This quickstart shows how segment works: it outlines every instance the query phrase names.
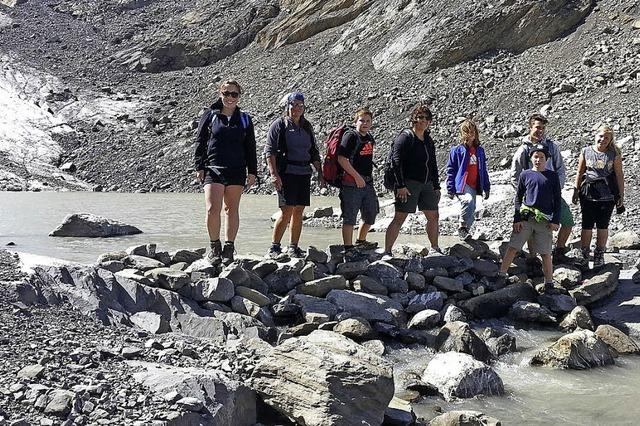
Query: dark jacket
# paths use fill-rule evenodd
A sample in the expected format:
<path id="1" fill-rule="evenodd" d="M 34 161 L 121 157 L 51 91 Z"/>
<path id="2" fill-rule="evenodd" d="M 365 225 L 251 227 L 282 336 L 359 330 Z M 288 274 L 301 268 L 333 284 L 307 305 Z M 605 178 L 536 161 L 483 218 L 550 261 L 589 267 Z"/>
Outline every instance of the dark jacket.
<path id="1" fill-rule="evenodd" d="M 304 166 L 287 159 L 289 149 L 287 145 L 288 140 L 286 135 L 287 119 L 282 117 L 275 120 L 272 123 L 267 134 L 267 143 L 265 144 L 264 151 L 265 158 L 272 156 L 276 157 L 278 172 L 281 174 L 285 172 L 287 164 L 292 164 L 302 168 Z M 314 130 L 309 121 L 302 117 L 299 127 L 309 134 L 311 141 L 309 152 L 309 164 L 320 163 L 321 161 L 319 150 L 316 142 Z M 311 173 L 311 168 L 307 165 L 309 168 L 309 173 Z"/>
<path id="2" fill-rule="evenodd" d="M 257 175 L 257 165 L 255 131 L 251 118 L 237 107 L 229 120 L 221 111 L 223 105 L 220 98 L 211 107 L 206 109 L 202 116 L 197 130 L 196 147 L 194 158 L 195 170 L 204 170 L 208 168 L 229 168 L 246 169 L 249 174 Z M 245 119 L 241 119 L 241 114 L 245 114 Z"/>
<path id="3" fill-rule="evenodd" d="M 446 167 L 447 173 L 446 181 L 447 191 L 450 194 L 462 194 L 467 181 L 467 167 L 469 163 L 469 151 L 464 144 L 460 144 L 451 148 L 448 162 Z M 477 189 L 479 194 L 490 192 L 490 184 L 487 167 L 485 152 L 481 146 L 476 146 L 476 154 L 478 166 L 478 188 L 473 189 Z"/>
<path id="4" fill-rule="evenodd" d="M 423 142 L 410 130 L 405 130 L 396 137 L 392 146 L 391 159 L 393 166 L 397 189 L 406 187 L 405 180 L 413 180 L 426 183 L 431 182 L 435 190 L 440 190 L 440 185 L 436 160 L 435 146 L 433 141 L 429 134 L 425 131 L 425 138 Z"/>

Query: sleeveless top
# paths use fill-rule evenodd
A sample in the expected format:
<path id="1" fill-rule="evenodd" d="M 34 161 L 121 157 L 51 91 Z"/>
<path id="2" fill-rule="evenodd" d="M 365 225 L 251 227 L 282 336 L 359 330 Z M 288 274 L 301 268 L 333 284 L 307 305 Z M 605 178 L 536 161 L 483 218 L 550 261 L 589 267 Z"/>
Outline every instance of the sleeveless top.
<path id="1" fill-rule="evenodd" d="M 614 172 L 614 161 L 617 153 L 613 150 L 608 150 L 605 152 L 600 152 L 596 150 L 591 146 L 583 148 L 582 152 L 586 167 L 585 175 L 590 178 L 594 179 L 599 178 L 607 178 Z"/>

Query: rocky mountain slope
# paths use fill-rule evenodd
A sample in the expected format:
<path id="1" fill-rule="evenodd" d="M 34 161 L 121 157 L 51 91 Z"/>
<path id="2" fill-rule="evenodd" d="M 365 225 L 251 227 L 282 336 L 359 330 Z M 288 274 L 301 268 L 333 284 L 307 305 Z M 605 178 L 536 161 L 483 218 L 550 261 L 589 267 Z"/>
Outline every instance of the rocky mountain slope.
<path id="1" fill-rule="evenodd" d="M 241 104 L 254 115 L 261 148 L 268 124 L 279 114 L 278 99 L 295 88 L 308 94 L 308 115 L 320 134 L 349 117 L 357 105 L 368 104 L 376 114 L 374 131 L 382 158 L 395 134 L 406 125 L 407 112 L 417 101 L 430 102 L 436 115 L 433 132 L 438 144 L 441 168 L 463 117 L 473 117 L 481 126 L 481 137 L 489 153 L 491 169 L 501 170 L 517 145 L 529 114 L 542 110 L 550 119 L 549 132 L 562 145 L 570 174 L 574 173 L 579 148 L 592 140 L 593 128 L 603 121 L 614 125 L 619 143 L 627 146 L 625 158 L 629 204 L 636 204 L 636 150 L 640 136 L 640 113 L 637 106 L 640 64 L 640 7 L 635 1 L 550 1 L 512 0 L 473 2 L 386 0 L 298 0 L 233 2 L 228 0 L 195 0 L 176 2 L 164 0 L 16 1 L 2 0 L 0 8 L 0 41 L 3 69 L 0 87 L 11 105 L 26 105 L 39 111 L 35 118 L 22 110 L 0 120 L 0 189 L 37 189 L 43 180 L 55 187 L 77 187 L 73 179 L 110 190 L 143 191 L 198 191 L 191 168 L 195 123 L 202 109 L 213 101 L 218 81 L 233 76 L 246 88 Z M 17 124 L 44 132 L 56 148 L 46 160 L 10 147 L 39 144 L 43 137 L 11 131 Z M 44 165 L 67 166 L 53 183 L 50 172 L 24 166 L 42 161 Z M 257 191 L 271 191 L 269 184 Z"/>

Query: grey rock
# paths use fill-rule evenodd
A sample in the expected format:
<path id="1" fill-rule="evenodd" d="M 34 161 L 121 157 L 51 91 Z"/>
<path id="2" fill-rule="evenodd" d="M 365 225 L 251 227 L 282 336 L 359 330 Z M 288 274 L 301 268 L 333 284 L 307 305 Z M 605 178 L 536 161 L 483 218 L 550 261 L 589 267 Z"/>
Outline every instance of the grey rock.
<path id="1" fill-rule="evenodd" d="M 482 259 L 475 259 L 473 263 L 473 268 L 470 270 L 475 274 L 480 276 L 491 277 L 495 277 L 499 270 L 498 264 Z"/>
<path id="2" fill-rule="evenodd" d="M 274 272 L 278 269 L 278 263 L 273 260 L 264 260 L 255 265 L 251 270 L 260 277 L 264 279 L 268 275 Z"/>
<path id="3" fill-rule="evenodd" d="M 600 323 L 604 323 L 611 324 L 624 331 L 636 339 L 640 339 L 640 286 L 634 283 L 632 279 L 635 270 L 622 270 L 619 279 L 619 284 L 615 292 L 607 299 L 601 301 L 590 308 L 590 312 L 594 319 Z"/>
<path id="4" fill-rule="evenodd" d="M 440 315 L 438 311 L 429 309 L 426 309 L 415 314 L 408 323 L 407 328 L 412 329 L 426 330 L 431 329 L 435 327 L 439 324 L 440 320 Z"/>
<path id="5" fill-rule="evenodd" d="M 133 374 L 133 378 L 161 398 L 172 390 L 184 398 L 194 398 L 202 402 L 210 415 L 212 424 L 231 424 L 241 426 L 249 426 L 257 423 L 255 393 L 243 384 L 232 380 L 211 369 L 187 368 L 140 362 L 129 362 L 128 364 L 143 370 Z"/>
<path id="6" fill-rule="evenodd" d="M 156 254 L 157 245 L 153 243 L 149 244 L 134 246 L 129 247 L 125 250 L 128 255 L 136 255 L 154 258 Z"/>
<path id="7" fill-rule="evenodd" d="M 147 271 L 153 269 L 162 268 L 166 265 L 154 259 L 143 256 L 133 255 L 129 255 L 123 259 L 123 264 L 129 268 L 133 268 L 142 271 Z"/>
<path id="8" fill-rule="evenodd" d="M 532 322 L 551 323 L 556 323 L 556 318 L 551 311 L 537 303 L 524 301 L 518 301 L 512 305 L 509 311 L 509 317 L 516 320 Z"/>
<path id="9" fill-rule="evenodd" d="M 129 319 L 131 323 L 140 328 L 153 334 L 160 334 L 169 332 L 171 329 L 168 321 L 161 315 L 155 312 L 141 311 L 130 316 Z"/>
<path id="10" fill-rule="evenodd" d="M 492 292 L 477 296 L 462 302 L 462 307 L 476 318 L 494 318 L 506 315 L 513 304 L 518 301 L 535 301 L 537 298 L 537 294 L 533 288 L 528 283 L 513 284 L 498 290 Z"/>
<path id="11" fill-rule="evenodd" d="M 446 299 L 446 295 L 441 292 L 436 291 L 434 292 L 419 294 L 410 299 L 409 303 L 406 309 L 407 313 L 412 313 L 421 311 L 425 309 L 430 309 L 438 311 L 442 308 Z"/>
<path id="12" fill-rule="evenodd" d="M 349 262 L 337 264 L 335 271 L 335 274 L 342 275 L 347 279 L 351 279 L 357 277 L 357 276 L 366 274 L 369 266 L 369 260 L 362 260 L 355 262 Z"/>
<path id="13" fill-rule="evenodd" d="M 321 263 L 323 264 L 328 262 L 328 256 L 326 252 L 320 250 L 313 246 L 309 246 L 307 252 L 305 259 L 308 262 Z"/>
<path id="14" fill-rule="evenodd" d="M 452 256 L 442 255 L 436 254 L 435 255 L 431 255 L 422 258 L 423 274 L 431 269 L 443 268 L 448 270 L 448 269 L 460 264 L 459 261 L 456 257 Z"/>
<path id="15" fill-rule="evenodd" d="M 640 249 L 640 235 L 633 231 L 624 231 L 613 234 L 615 235 L 609 237 L 608 244 L 612 247 L 616 247 L 620 249 L 632 250 L 636 250 Z"/>
<path id="16" fill-rule="evenodd" d="M 307 263 L 303 268 L 300 274 L 301 279 L 303 282 L 307 282 L 311 281 L 315 279 L 315 265 L 312 263 Z"/>
<path id="17" fill-rule="evenodd" d="M 184 397 L 177 401 L 176 400 L 176 404 L 180 407 L 188 411 L 199 412 L 203 410 L 204 406 L 203 402 L 196 398 L 192 397 Z"/>
<path id="18" fill-rule="evenodd" d="M 333 290 L 328 294 L 326 299 L 342 310 L 349 312 L 353 315 L 362 317 L 370 321 L 378 321 L 395 324 L 396 320 L 390 309 L 402 310 L 402 306 L 387 297 L 379 295 L 372 295 L 345 290 Z"/>
<path id="19" fill-rule="evenodd" d="M 405 281 L 407 282 L 409 290 L 424 291 L 426 287 L 426 281 L 424 276 L 417 272 L 405 272 Z"/>
<path id="20" fill-rule="evenodd" d="M 582 274 L 579 270 L 575 268 L 565 267 L 555 268 L 553 275 L 554 282 L 558 283 L 563 287 L 568 289 L 574 287 L 579 284 L 582 279 Z"/>
<path id="21" fill-rule="evenodd" d="M 71 404 L 75 395 L 74 393 L 69 391 L 63 390 L 54 390 L 51 395 L 50 400 L 44 409 L 44 414 L 52 415 L 60 417 L 64 417 L 71 409 Z"/>
<path id="22" fill-rule="evenodd" d="M 384 360 L 346 337 L 333 332 L 319 330 L 312 332 L 309 336 L 290 339 L 273 349 L 270 355 L 261 359 L 251 377 L 251 385 L 260 395 L 266 403 L 293 421 L 309 425 L 340 424 L 382 424 L 384 412 L 394 393 L 392 366 Z M 340 376 L 339 382 L 333 379 Z M 352 404 L 357 400 L 359 404 Z"/>
<path id="23" fill-rule="evenodd" d="M 550 346 L 539 351 L 531 360 L 531 365 L 565 369 L 578 369 L 578 370 L 614 364 L 614 359 L 607 345 L 593 331 L 581 329 L 563 336 Z"/>
<path id="24" fill-rule="evenodd" d="M 458 322 L 447 323 L 440 329 L 435 344 L 438 351 L 443 352 L 455 351 L 468 354 L 472 356 L 476 359 L 483 362 L 488 362 L 493 359 L 493 355 L 484 342 L 471 328 L 466 322 L 456 321 Z"/>
<path id="25" fill-rule="evenodd" d="M 257 304 L 246 298 L 236 295 L 231 300 L 231 306 L 234 312 L 249 316 L 256 317 L 260 310 L 260 306 Z"/>
<path id="26" fill-rule="evenodd" d="M 570 295 L 575 298 L 578 305 L 588 305 L 604 298 L 612 294 L 617 288 L 620 269 L 617 265 L 607 264 L 599 273 L 599 274 L 589 279 L 583 281 L 583 283 L 569 291 Z"/>
<path id="27" fill-rule="evenodd" d="M 170 254 L 171 258 L 171 264 L 179 263 L 180 262 L 184 262 L 190 264 L 200 259 L 202 259 L 202 255 L 195 251 L 182 249 Z"/>
<path id="28" fill-rule="evenodd" d="M 394 396 L 390 402 L 389 405 L 385 411 L 384 418 L 384 425 L 411 426 L 415 424 L 416 416 L 411 406 L 410 402 Z"/>
<path id="29" fill-rule="evenodd" d="M 458 307 L 454 305 L 447 305 L 444 313 L 442 316 L 444 323 L 458 321 L 467 322 L 467 317 L 463 310 Z"/>
<path id="30" fill-rule="evenodd" d="M 360 344 L 368 350 L 381 357 L 385 354 L 385 350 L 386 350 L 384 343 L 380 340 L 368 340 Z"/>
<path id="31" fill-rule="evenodd" d="M 334 328 L 333 331 L 355 340 L 367 340 L 375 337 L 375 333 L 368 321 L 366 319 L 357 317 L 352 317 L 339 322 Z"/>
<path id="32" fill-rule="evenodd" d="M 216 274 L 217 268 L 210 263 L 210 262 L 205 259 L 198 259 L 186 267 L 183 271 L 194 277 L 194 273 L 204 274 L 210 277 L 214 276 Z M 179 264 L 175 264 L 171 266 L 175 268 L 175 265 L 181 265 Z"/>
<path id="33" fill-rule="evenodd" d="M 117 252 L 109 252 L 99 255 L 96 262 L 100 264 L 111 261 L 122 261 L 128 254 L 124 251 L 119 251 Z"/>
<path id="34" fill-rule="evenodd" d="M 296 286 L 302 282 L 298 272 L 286 270 L 276 270 L 276 271 L 265 277 L 264 280 L 268 287 L 270 292 L 277 294 L 285 294 L 296 287 Z"/>
<path id="35" fill-rule="evenodd" d="M 587 308 L 583 306 L 576 306 L 570 313 L 566 315 L 559 325 L 562 330 L 568 331 L 572 331 L 578 328 L 585 329 L 593 331 L 594 327 L 591 317 Z"/>
<path id="36" fill-rule="evenodd" d="M 336 306 L 327 300 L 321 298 L 300 294 L 296 294 L 293 299 L 295 303 L 299 305 L 306 322 L 315 324 L 327 322 L 333 319 L 337 313 L 338 310 Z"/>
<path id="37" fill-rule="evenodd" d="M 109 261 L 103 262 L 99 264 L 100 268 L 104 269 L 113 273 L 119 272 L 125 269 L 125 266 L 123 262 L 114 260 L 113 261 Z"/>
<path id="38" fill-rule="evenodd" d="M 502 380 L 492 368 L 467 354 L 455 352 L 438 353 L 429 363 L 422 376 L 422 381 L 435 386 L 445 399 L 450 400 L 454 397 L 463 398 L 469 398 L 479 395 L 504 395 L 504 386 Z"/>
<path id="39" fill-rule="evenodd" d="M 432 268 L 424 270 L 422 274 L 425 278 L 426 283 L 428 284 L 432 284 L 435 277 L 440 276 L 445 277 L 449 277 L 449 274 L 446 268 Z"/>
<path id="40" fill-rule="evenodd" d="M 21 378 L 32 379 L 36 379 L 42 376 L 45 370 L 44 366 L 37 364 L 25 366 L 17 373 L 17 377 Z"/>
<path id="41" fill-rule="evenodd" d="M 296 288 L 298 293 L 319 297 L 325 297 L 330 291 L 335 289 L 342 290 L 347 289 L 347 283 L 344 277 L 340 275 L 334 275 L 328 277 L 299 284 Z"/>
<path id="42" fill-rule="evenodd" d="M 199 281 L 190 285 L 188 291 L 185 287 L 184 293 L 194 300 L 199 301 L 226 302 L 230 301 L 235 294 L 235 288 L 233 283 L 228 279 L 221 277 L 214 278 L 210 278 Z"/>
<path id="43" fill-rule="evenodd" d="M 514 336 L 504 331 L 499 331 L 491 328 L 487 328 L 482 336 L 487 346 L 493 355 L 496 357 L 509 353 L 513 353 L 517 350 L 516 339 Z"/>
<path id="44" fill-rule="evenodd" d="M 109 237 L 139 234 L 143 232 L 134 226 L 129 225 L 99 216 L 87 213 L 78 213 L 66 216 L 61 224 L 49 234 L 49 236 L 58 237 Z"/>
<path id="45" fill-rule="evenodd" d="M 601 325 L 596 329 L 595 334 L 603 341 L 617 354 L 640 354 L 640 349 L 635 341 L 620 330 L 610 325 Z"/>
<path id="46" fill-rule="evenodd" d="M 364 275 L 359 275 L 352 281 L 352 285 L 355 291 L 373 294 L 387 295 L 388 293 L 387 287 L 381 284 L 377 279 Z"/>
<path id="47" fill-rule="evenodd" d="M 434 418 L 430 421 L 429 426 L 500 426 L 502 423 L 498 419 L 488 416 L 481 412 L 466 410 L 463 411 L 457 410 L 455 411 L 449 411 Z"/>
<path id="48" fill-rule="evenodd" d="M 169 268 L 154 268 L 146 271 L 144 275 L 155 280 L 160 288 L 163 288 L 168 290 L 177 291 L 191 283 L 191 277 L 185 272 Z"/>
<path id="49" fill-rule="evenodd" d="M 271 304 L 271 300 L 266 296 L 259 292 L 253 289 L 241 286 L 237 286 L 235 289 L 235 294 L 243 297 L 255 303 L 261 307 Z"/>
<path id="50" fill-rule="evenodd" d="M 563 314 L 571 311 L 577 306 L 576 302 L 574 298 L 568 295 L 562 294 L 544 294 L 538 297 L 538 302 L 552 311 L 556 313 Z"/>
<path id="51" fill-rule="evenodd" d="M 433 283 L 434 286 L 441 290 L 452 292 L 460 292 L 464 290 L 462 283 L 454 279 L 446 277 L 438 276 L 434 278 Z"/>
<path id="52" fill-rule="evenodd" d="M 124 359 L 134 359 L 142 356 L 144 352 L 144 349 L 142 348 L 130 346 L 122 347 L 121 354 Z"/>

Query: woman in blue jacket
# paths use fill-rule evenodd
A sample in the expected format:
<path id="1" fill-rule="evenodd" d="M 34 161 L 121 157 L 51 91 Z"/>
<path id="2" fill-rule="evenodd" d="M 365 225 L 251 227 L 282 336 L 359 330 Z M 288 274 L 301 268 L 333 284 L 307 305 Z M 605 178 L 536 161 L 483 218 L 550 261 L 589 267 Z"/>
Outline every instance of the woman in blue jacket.
<path id="1" fill-rule="evenodd" d="M 446 167 L 447 175 L 446 179 L 447 191 L 449 198 L 457 197 L 461 205 L 460 224 L 458 230 L 458 236 L 462 239 L 469 239 L 469 231 L 474 221 L 477 195 L 484 195 L 484 200 L 490 196 L 490 185 L 484 149 L 480 146 L 478 129 L 473 121 L 466 119 L 460 124 L 460 144 L 451 148 L 448 162 Z"/>

